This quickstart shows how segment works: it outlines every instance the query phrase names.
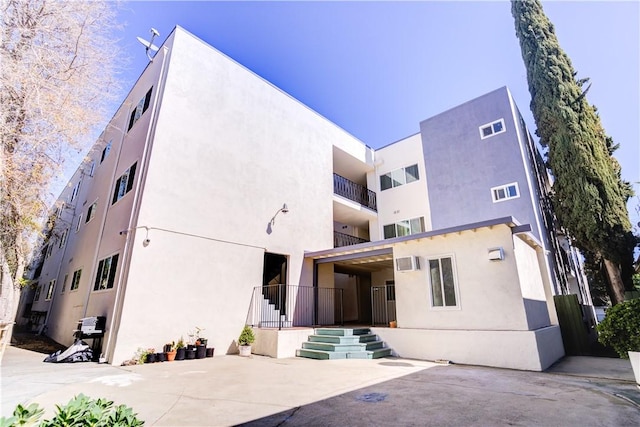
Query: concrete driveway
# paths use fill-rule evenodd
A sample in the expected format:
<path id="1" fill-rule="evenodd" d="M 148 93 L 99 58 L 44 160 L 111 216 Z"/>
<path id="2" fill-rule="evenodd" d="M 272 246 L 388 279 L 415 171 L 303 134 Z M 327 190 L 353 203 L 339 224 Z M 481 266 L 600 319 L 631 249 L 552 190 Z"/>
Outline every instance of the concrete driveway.
<path id="1" fill-rule="evenodd" d="M 640 391 L 636 388 L 628 361 L 598 358 L 567 358 L 547 373 L 537 373 L 458 365 L 445 366 L 423 361 L 397 359 L 320 361 L 297 358 L 278 359 L 256 356 L 249 358 L 226 356 L 198 360 L 120 367 L 91 363 L 69 364 L 42 364 L 43 355 L 8 346 L 2 364 L 2 415 L 9 415 L 17 403 L 37 402 L 51 413 L 56 403 L 65 403 L 76 394 L 83 393 L 92 397 L 103 397 L 131 406 L 149 426 L 222 426 L 243 424 L 265 426 L 294 425 L 340 426 L 403 425 L 582 425 L 640 425 Z"/>

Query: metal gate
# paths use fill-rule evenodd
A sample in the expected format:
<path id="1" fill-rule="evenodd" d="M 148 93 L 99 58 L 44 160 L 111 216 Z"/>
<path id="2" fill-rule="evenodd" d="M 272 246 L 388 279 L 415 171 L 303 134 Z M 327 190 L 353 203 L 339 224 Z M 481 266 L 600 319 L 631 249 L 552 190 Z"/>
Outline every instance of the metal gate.
<path id="1" fill-rule="evenodd" d="M 390 321 L 396 321 L 395 284 L 387 284 L 380 286 L 372 286 L 371 291 L 372 319 L 372 326 L 381 325 L 389 326 Z"/>

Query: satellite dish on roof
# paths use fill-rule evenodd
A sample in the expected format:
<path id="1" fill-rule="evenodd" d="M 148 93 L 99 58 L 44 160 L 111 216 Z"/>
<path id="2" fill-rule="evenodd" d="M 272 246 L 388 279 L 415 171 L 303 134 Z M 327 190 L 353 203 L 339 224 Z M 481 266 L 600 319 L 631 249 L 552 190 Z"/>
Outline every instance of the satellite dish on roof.
<path id="1" fill-rule="evenodd" d="M 145 45 L 145 51 L 150 62 L 154 61 L 152 55 L 151 57 L 150 51 L 158 51 L 159 48 L 157 46 L 153 45 L 153 41 L 156 36 L 159 36 L 159 32 L 155 29 L 151 27 L 150 32 L 152 35 L 150 42 L 140 37 L 137 37 L 137 39 L 144 47 Z"/>

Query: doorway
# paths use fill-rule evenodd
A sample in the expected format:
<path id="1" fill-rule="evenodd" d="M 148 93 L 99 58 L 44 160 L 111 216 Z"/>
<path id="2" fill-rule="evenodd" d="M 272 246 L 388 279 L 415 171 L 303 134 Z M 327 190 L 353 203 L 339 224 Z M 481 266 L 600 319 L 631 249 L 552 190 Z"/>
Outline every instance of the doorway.
<path id="1" fill-rule="evenodd" d="M 265 252 L 264 256 L 263 273 L 262 294 L 270 303 L 274 305 L 281 315 L 286 315 L 286 311 L 287 271 L 288 267 L 287 256 L 279 254 Z"/>

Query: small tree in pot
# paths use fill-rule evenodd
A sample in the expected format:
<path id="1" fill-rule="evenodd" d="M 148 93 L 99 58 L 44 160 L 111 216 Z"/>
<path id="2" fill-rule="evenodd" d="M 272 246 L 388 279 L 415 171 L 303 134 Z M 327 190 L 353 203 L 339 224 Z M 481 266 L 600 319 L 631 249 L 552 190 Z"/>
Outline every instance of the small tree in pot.
<path id="1" fill-rule="evenodd" d="M 250 356 L 251 352 L 251 344 L 255 341 L 255 337 L 252 329 L 249 325 L 245 325 L 238 339 L 239 348 L 240 352 L 240 356 Z"/>

